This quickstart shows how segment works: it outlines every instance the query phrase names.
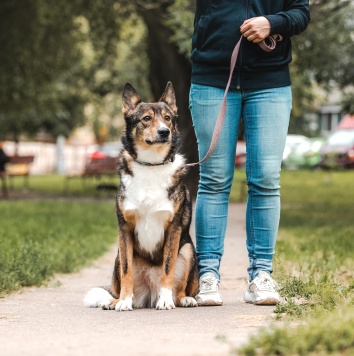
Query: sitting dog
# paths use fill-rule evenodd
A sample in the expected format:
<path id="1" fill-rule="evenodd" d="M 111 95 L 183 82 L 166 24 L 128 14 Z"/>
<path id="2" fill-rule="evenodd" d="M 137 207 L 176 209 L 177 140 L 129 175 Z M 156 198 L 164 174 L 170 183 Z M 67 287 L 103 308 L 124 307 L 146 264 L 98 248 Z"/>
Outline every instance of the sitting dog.
<path id="1" fill-rule="evenodd" d="M 115 263 L 111 288 L 93 288 L 87 294 L 84 300 L 85 306 L 124 311 L 149 307 L 161 310 L 179 307 L 194 307 L 198 305 L 194 298 L 198 290 L 197 267 L 194 248 L 189 232 L 191 220 L 191 203 L 189 193 L 182 180 L 186 172 L 184 157 L 178 153 L 180 141 L 177 126 L 177 111 L 174 88 L 169 81 L 160 100 L 155 103 L 143 103 L 134 88 L 128 82 L 124 88 L 122 109 L 126 124 L 125 136 L 122 138 L 123 148 L 118 158 L 118 168 L 120 176 L 120 184 L 117 195 L 116 210 L 119 225 L 118 234 L 118 252 Z"/>

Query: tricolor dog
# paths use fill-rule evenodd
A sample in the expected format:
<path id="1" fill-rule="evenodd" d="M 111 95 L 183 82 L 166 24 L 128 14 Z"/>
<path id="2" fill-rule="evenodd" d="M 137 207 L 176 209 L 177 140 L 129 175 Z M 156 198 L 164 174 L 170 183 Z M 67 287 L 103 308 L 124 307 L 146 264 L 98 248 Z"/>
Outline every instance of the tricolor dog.
<path id="1" fill-rule="evenodd" d="M 128 83 L 124 88 L 122 109 L 126 124 L 125 134 L 122 139 L 123 147 L 118 159 L 118 168 L 120 179 L 116 203 L 116 210 L 118 221 L 118 252 L 115 263 L 111 288 L 92 288 L 85 297 L 84 304 L 89 307 L 99 307 L 121 311 L 126 311 L 141 308 L 172 309 L 177 307 L 193 307 L 198 305 L 194 298 L 198 290 L 197 268 L 194 248 L 189 232 L 191 220 L 191 203 L 188 190 L 181 180 L 186 172 L 184 157 L 178 151 L 180 142 L 177 127 L 177 109 L 173 85 L 169 82 L 160 100 L 155 103 L 143 103 L 134 88 Z"/>

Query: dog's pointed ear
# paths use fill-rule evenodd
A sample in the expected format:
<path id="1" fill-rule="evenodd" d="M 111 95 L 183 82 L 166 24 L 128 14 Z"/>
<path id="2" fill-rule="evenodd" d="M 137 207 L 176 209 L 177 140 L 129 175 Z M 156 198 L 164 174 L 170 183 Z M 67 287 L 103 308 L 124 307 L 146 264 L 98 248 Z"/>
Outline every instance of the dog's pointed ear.
<path id="1" fill-rule="evenodd" d="M 122 110 L 124 116 L 128 116 L 136 107 L 141 101 L 141 100 L 138 94 L 134 88 L 130 83 L 126 83 L 123 93 Z"/>
<path id="2" fill-rule="evenodd" d="M 164 92 L 159 100 L 160 102 L 164 102 L 169 105 L 175 114 L 177 114 L 177 110 L 175 92 L 173 86 L 171 82 L 168 82 Z"/>

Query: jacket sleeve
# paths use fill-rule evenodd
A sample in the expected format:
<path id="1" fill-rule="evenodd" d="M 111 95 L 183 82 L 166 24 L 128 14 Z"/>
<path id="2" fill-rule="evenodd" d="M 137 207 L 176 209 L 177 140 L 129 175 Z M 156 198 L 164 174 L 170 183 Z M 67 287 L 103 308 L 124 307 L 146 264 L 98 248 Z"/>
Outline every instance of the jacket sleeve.
<path id="1" fill-rule="evenodd" d="M 284 3 L 284 7 L 283 11 L 278 13 L 274 15 L 267 15 L 265 16 L 269 21 L 271 25 L 271 34 L 279 34 L 285 37 L 288 37 L 299 34 L 305 30 L 310 21 L 310 17 L 309 0 L 285 0 Z"/>

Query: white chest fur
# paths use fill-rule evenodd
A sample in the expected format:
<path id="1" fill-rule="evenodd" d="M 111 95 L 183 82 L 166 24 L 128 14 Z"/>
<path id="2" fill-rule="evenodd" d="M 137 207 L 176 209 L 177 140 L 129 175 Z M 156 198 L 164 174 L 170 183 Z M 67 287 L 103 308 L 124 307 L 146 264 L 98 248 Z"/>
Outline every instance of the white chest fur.
<path id="1" fill-rule="evenodd" d="M 176 155 L 174 162 L 169 163 L 161 166 L 143 166 L 137 163 L 132 164 L 133 175 L 122 175 L 122 182 L 125 187 L 125 199 L 123 205 L 124 211 L 134 213 L 136 222 L 135 233 L 141 248 L 147 252 L 152 253 L 164 237 L 164 230 L 166 222 L 172 218 L 174 211 L 172 202 L 168 198 L 168 189 L 171 185 L 173 177 L 177 170 L 184 164 L 184 158 L 180 155 Z"/>

